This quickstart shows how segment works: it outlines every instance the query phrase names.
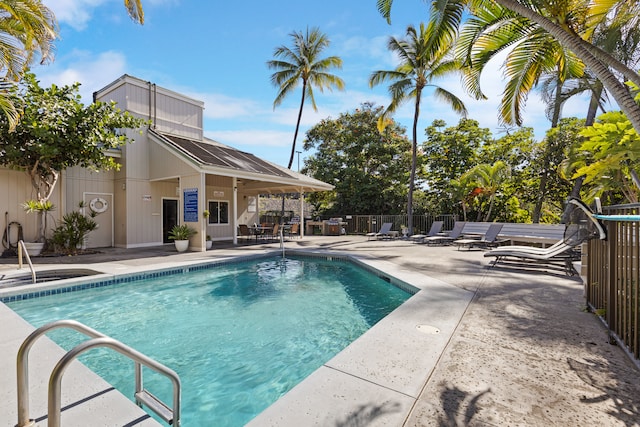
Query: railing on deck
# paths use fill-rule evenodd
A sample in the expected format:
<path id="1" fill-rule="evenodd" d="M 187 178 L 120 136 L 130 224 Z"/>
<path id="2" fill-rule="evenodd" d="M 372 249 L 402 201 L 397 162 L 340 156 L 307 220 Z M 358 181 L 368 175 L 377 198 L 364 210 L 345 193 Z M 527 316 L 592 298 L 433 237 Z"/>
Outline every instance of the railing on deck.
<path id="1" fill-rule="evenodd" d="M 610 331 L 611 337 L 622 345 L 636 361 L 640 360 L 640 297 L 638 284 L 640 279 L 640 221 L 608 221 L 603 221 L 607 230 L 607 241 L 593 240 L 588 242 L 586 293 L 587 302 L 592 309 L 604 319 Z M 636 215 L 640 213 L 640 203 L 605 207 L 603 209 L 605 215 Z"/>
<path id="2" fill-rule="evenodd" d="M 364 234 L 378 231 L 384 222 L 389 222 L 393 223 L 392 230 L 401 231 L 402 227 L 408 225 L 408 215 L 345 215 L 341 217 L 346 224 L 345 229 L 347 234 Z M 430 215 L 413 215 L 413 224 L 414 232 L 410 234 L 426 233 L 430 228 L 432 223 L 437 220 L 444 221 L 443 230 L 451 230 L 455 221 L 457 220 L 457 216 L 453 215 L 442 215 L 438 216 Z"/>
<path id="3" fill-rule="evenodd" d="M 345 215 L 340 216 L 347 225 L 344 227 L 347 234 L 364 234 L 374 232 L 378 232 L 383 223 L 388 222 L 393 222 L 392 230 L 401 231 L 403 226 L 408 226 L 408 215 Z M 454 224 L 457 219 L 457 215 L 413 215 L 413 222 L 414 234 L 426 233 L 430 228 L 432 223 L 437 220 L 444 221 L 443 230 L 451 230 Z M 266 215 L 260 215 L 260 223 L 277 223 L 278 220 Z M 327 221 L 330 218 L 320 218 Z"/>

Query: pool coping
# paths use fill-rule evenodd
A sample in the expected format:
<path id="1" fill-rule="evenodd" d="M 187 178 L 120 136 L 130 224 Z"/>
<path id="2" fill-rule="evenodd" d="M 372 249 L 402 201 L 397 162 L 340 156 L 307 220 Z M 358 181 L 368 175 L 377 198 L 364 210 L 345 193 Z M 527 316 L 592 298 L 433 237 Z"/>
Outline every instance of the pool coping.
<path id="1" fill-rule="evenodd" d="M 403 269 L 397 265 L 372 256 L 321 250 L 295 249 L 287 252 L 295 255 L 320 257 L 329 259 L 337 257 L 350 261 L 388 279 L 395 285 L 416 293 L 407 301 L 247 424 L 251 426 L 311 425 L 326 425 L 365 419 L 367 425 L 401 425 L 405 421 L 471 300 L 473 293 L 419 273 Z M 122 274 L 110 273 L 80 278 L 76 278 L 27 286 L 33 292 L 55 292 L 55 289 L 84 284 L 99 286 L 101 282 L 117 279 L 124 281 L 136 278 L 173 273 L 181 269 L 194 269 L 213 264 L 228 263 L 273 256 L 279 251 L 269 250 L 259 254 L 232 256 L 219 260 L 191 260 L 171 263 L 165 267 L 151 266 L 141 267 L 132 272 Z M 0 290 L 0 299 L 24 293 L 23 287 Z"/>

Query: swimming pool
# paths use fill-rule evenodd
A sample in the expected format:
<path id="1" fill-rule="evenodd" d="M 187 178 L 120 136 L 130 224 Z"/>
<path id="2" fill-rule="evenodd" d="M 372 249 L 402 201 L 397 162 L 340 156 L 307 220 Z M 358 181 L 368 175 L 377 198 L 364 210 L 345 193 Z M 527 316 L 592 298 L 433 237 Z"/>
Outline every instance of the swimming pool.
<path id="1" fill-rule="evenodd" d="M 246 423 L 410 297 L 409 293 L 389 284 L 386 280 L 349 262 L 306 257 L 283 260 L 276 258 L 214 266 L 184 275 L 166 275 L 128 283 L 121 283 L 81 292 L 70 292 L 6 304 L 35 326 L 63 318 L 76 319 L 141 351 L 178 372 L 183 384 L 183 426 L 202 425 L 238 426 Z M 133 370 L 130 362 L 116 353 L 98 350 L 81 360 L 127 395 L 133 396 Z M 145 372 L 145 383 L 150 391 L 170 402 L 170 387 L 166 380 Z M 51 337 L 68 350 L 79 341 L 76 334 L 57 331 Z"/>

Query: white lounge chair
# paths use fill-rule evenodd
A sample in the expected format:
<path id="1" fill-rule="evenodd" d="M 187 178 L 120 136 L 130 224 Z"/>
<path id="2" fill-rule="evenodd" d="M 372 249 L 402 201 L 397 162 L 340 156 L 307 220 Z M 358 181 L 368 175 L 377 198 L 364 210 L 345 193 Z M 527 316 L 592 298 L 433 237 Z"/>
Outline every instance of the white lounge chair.
<path id="1" fill-rule="evenodd" d="M 393 225 L 393 223 L 383 223 L 379 231 L 377 232 L 367 233 L 368 241 L 372 238 L 378 239 L 381 237 L 391 237 L 392 234 L 391 229 Z"/>
<path id="2" fill-rule="evenodd" d="M 427 234 L 418 234 L 410 236 L 411 240 L 417 243 L 423 243 L 423 239 L 427 237 L 433 237 L 438 235 L 441 231 L 445 221 L 434 221 L 432 224 L 430 229 Z"/>
<path id="3" fill-rule="evenodd" d="M 463 229 L 465 225 L 465 222 L 456 221 L 453 228 L 447 235 L 438 235 L 426 237 L 422 239 L 422 243 L 430 245 L 434 245 L 449 244 L 460 238 L 462 235 Z"/>
<path id="4" fill-rule="evenodd" d="M 483 237 L 479 239 L 460 239 L 453 242 L 458 246 L 458 250 L 463 246 L 468 248 L 469 250 L 474 247 L 485 247 L 496 246 L 498 243 L 498 236 L 504 224 L 498 223 L 492 223 L 487 230 Z"/>
<path id="5" fill-rule="evenodd" d="M 602 240 L 606 239 L 606 232 L 598 220 L 584 203 L 576 199 L 570 199 L 563 215 L 566 225 L 563 239 L 555 244 L 548 248 L 538 248 L 523 246 L 506 246 L 494 249 L 484 254 L 485 257 L 495 257 L 495 260 L 490 263 L 492 267 L 500 263 L 509 263 L 529 266 L 535 264 L 543 266 L 563 265 L 565 273 L 569 275 L 578 275 L 572 262 L 579 259 L 579 254 L 574 248 L 591 239 L 598 238 Z"/>
<path id="6" fill-rule="evenodd" d="M 542 265 L 553 265 L 560 262 L 564 267 L 564 270 L 567 275 L 576 275 L 578 274 L 573 265 L 573 261 L 579 259 L 579 253 L 575 251 L 575 246 L 567 244 L 563 240 L 547 248 L 541 248 L 522 246 L 505 246 L 491 250 L 483 255 L 486 257 L 495 257 L 495 260 L 490 262 L 490 266 L 493 267 L 500 263 L 504 264 L 525 263 L 536 263 Z"/>

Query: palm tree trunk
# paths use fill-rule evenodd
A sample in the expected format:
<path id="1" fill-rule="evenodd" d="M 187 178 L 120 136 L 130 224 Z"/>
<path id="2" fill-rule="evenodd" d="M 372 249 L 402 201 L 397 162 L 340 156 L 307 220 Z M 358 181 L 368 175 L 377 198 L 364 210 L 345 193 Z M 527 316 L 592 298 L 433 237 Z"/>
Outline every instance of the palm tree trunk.
<path id="1" fill-rule="evenodd" d="M 302 91 L 302 96 L 296 125 L 289 162 L 288 163 L 288 169 L 291 169 L 294 158 L 295 153 L 297 136 L 299 131 L 300 124 L 303 110 L 306 94 L 306 88 L 307 84 L 306 80 L 303 80 Z"/>
<path id="2" fill-rule="evenodd" d="M 546 170 L 549 167 L 545 159 L 545 164 L 542 175 L 540 179 L 539 187 L 535 205 L 532 217 L 532 223 L 539 223 L 541 218 L 542 208 L 543 203 L 547 185 L 547 174 Z"/>
<path id="3" fill-rule="evenodd" d="M 619 81 L 606 64 L 614 67 L 632 81 L 640 86 L 640 76 L 635 72 L 622 64 L 610 55 L 593 45 L 585 41 L 575 34 L 571 34 L 558 25 L 515 0 L 494 0 L 499 4 L 506 8 L 515 12 L 539 25 L 557 39 L 559 43 L 573 51 L 589 68 L 603 84 L 606 89 L 610 92 L 635 129 L 640 132 L 640 108 L 624 85 Z M 600 58 L 605 58 L 606 63 Z"/>
<path id="4" fill-rule="evenodd" d="M 487 222 L 491 219 L 490 218 L 492 212 L 492 209 L 494 204 L 495 196 L 493 193 L 490 197 L 489 209 L 485 217 L 485 222 Z"/>
<path id="5" fill-rule="evenodd" d="M 594 124 L 597 112 L 599 105 L 599 101 L 602 94 L 603 88 L 602 84 L 598 81 L 596 81 L 593 88 L 585 122 L 585 127 L 591 126 Z"/>
<path id="6" fill-rule="evenodd" d="M 540 221 L 545 194 L 548 181 L 547 176 L 547 172 L 549 165 L 548 153 L 544 153 L 544 158 L 543 173 L 540 179 L 539 187 L 535 205 L 532 217 L 532 223 L 539 223 Z M 561 101 L 561 94 L 563 85 L 559 75 L 558 76 L 554 100 L 554 107 L 551 126 L 553 128 L 557 127 L 559 122 L 562 104 Z"/>
<path id="7" fill-rule="evenodd" d="M 302 92 L 302 96 L 295 130 L 294 135 L 290 157 L 287 168 L 291 170 L 296 148 L 296 142 L 301 120 L 304 104 L 305 99 L 307 82 L 303 80 Z M 280 224 L 283 225 L 284 224 L 285 204 L 285 192 L 282 195 L 282 200 L 281 213 Z"/>
<path id="8" fill-rule="evenodd" d="M 417 162 L 417 127 L 420 110 L 421 92 L 422 88 L 416 88 L 416 97 L 414 114 L 413 131 L 412 138 L 413 136 L 412 147 L 412 162 L 411 166 L 409 188 L 408 195 L 407 216 L 408 214 L 407 224 L 409 231 L 409 236 L 413 235 L 413 195 Z"/>
<path id="9" fill-rule="evenodd" d="M 557 78 L 556 87 L 554 99 L 554 106 L 552 118 L 551 123 L 551 127 L 554 128 L 558 126 L 559 121 L 562 108 L 562 102 L 561 98 L 563 85 L 563 81 L 558 73 Z M 560 73 L 560 70 L 557 71 Z"/>

